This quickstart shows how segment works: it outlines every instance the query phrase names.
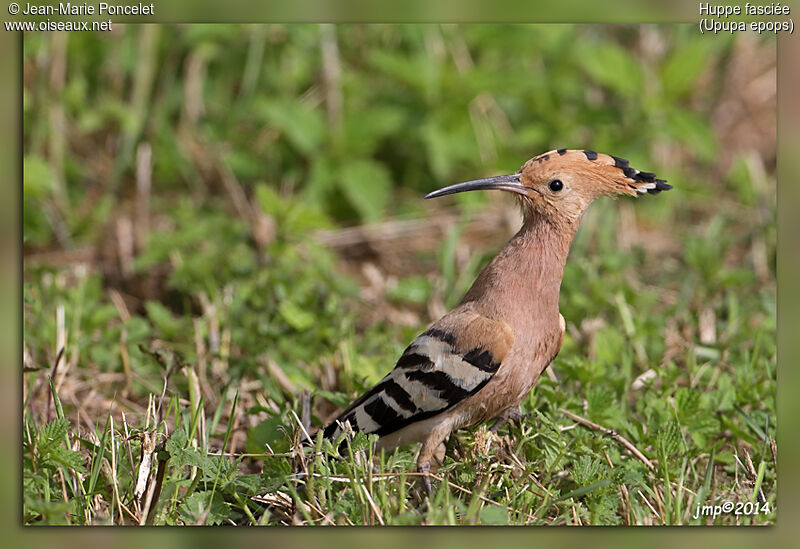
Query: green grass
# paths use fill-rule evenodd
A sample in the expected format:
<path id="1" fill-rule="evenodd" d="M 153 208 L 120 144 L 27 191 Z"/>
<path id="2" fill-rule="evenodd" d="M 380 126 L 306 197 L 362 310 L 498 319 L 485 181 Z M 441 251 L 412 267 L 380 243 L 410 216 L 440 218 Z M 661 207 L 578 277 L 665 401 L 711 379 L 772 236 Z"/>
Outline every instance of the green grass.
<path id="1" fill-rule="evenodd" d="M 445 26 L 358 26 L 343 28 L 194 26 L 182 29 L 168 45 L 157 30 L 129 27 L 113 38 L 77 34 L 61 46 L 43 35 L 26 36 L 24 360 L 22 426 L 24 524 L 83 524 L 774 524 L 776 515 L 776 370 L 774 150 L 766 138 L 742 146 L 761 125 L 744 123 L 737 131 L 711 122 L 719 105 L 750 104 L 744 87 L 730 84 L 731 75 L 774 65 L 774 42 L 701 41 L 683 27 L 639 28 Z M 298 444 L 301 423 L 317 429 L 389 370 L 411 339 L 456 302 L 511 232 L 504 221 L 514 212 L 507 197 L 476 193 L 451 210 L 445 202 L 424 205 L 420 195 L 440 184 L 514 169 L 532 154 L 572 142 L 623 157 L 670 180 L 675 190 L 635 200 L 600 200 L 588 211 L 570 254 L 559 299 L 568 334 L 550 375 L 543 376 L 521 407 L 530 417 L 490 433 L 485 425 L 455 432 L 427 498 L 415 467 L 415 446 L 376 456 L 364 434 L 345 439 L 349 457 L 337 456 L 334 444 L 318 439 L 306 450 Z M 339 40 L 343 101 L 339 128 L 322 98 L 320 47 L 332 37 Z M 536 57 L 550 77 L 501 83 L 497 75 L 518 74 Z M 70 69 L 60 90 L 44 68 L 61 53 Z M 63 109 L 63 163 L 53 151 L 56 107 Z M 695 515 L 729 501 L 755 514 Z M 658 56 L 630 37 L 650 33 L 665 48 Z M 774 130 L 774 110 L 760 98 L 748 116 L 764 116 Z M 205 110 L 187 112 L 186 102 L 198 88 Z M 341 227 L 371 222 L 355 237 Z M 599 66 L 586 65 L 586 49 L 596 50 Z"/>

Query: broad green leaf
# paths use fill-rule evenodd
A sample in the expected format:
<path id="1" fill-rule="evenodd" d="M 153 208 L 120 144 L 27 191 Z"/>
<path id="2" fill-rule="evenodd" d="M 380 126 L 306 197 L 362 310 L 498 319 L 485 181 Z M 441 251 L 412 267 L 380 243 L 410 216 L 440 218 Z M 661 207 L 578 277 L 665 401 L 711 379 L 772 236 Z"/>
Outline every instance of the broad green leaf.
<path id="1" fill-rule="evenodd" d="M 314 324 L 315 320 L 313 313 L 303 309 L 295 303 L 288 300 L 283 300 L 278 307 L 279 312 L 281 316 L 290 326 L 296 330 L 301 331 L 308 329 Z"/>
<path id="2" fill-rule="evenodd" d="M 386 214 L 386 208 L 391 192 L 392 181 L 389 174 L 385 167 L 379 163 L 372 160 L 363 159 L 349 162 L 342 167 L 339 177 L 339 186 L 350 203 L 365 221 L 374 221 Z"/>
<path id="3" fill-rule="evenodd" d="M 676 109 L 668 110 L 666 129 L 673 138 L 689 147 L 701 160 L 711 161 L 716 153 L 717 147 L 716 139 L 706 118 L 697 113 L 687 110 Z"/>
<path id="4" fill-rule="evenodd" d="M 292 429 L 288 427 L 280 416 L 272 416 L 249 429 L 247 434 L 246 447 L 247 451 L 251 453 L 263 453 L 267 452 L 267 444 L 276 453 L 280 453 L 288 451 L 291 442 L 290 437 Z"/>
<path id="5" fill-rule="evenodd" d="M 40 428 L 38 435 L 38 448 L 40 452 L 46 451 L 64 442 L 64 438 L 69 428 L 69 421 L 65 418 L 57 418 Z"/>
<path id="6" fill-rule="evenodd" d="M 609 42 L 601 42 L 587 45 L 584 52 L 580 57 L 583 68 L 596 82 L 617 92 L 627 97 L 632 97 L 642 91 L 644 78 L 643 72 L 638 59 L 617 43 Z"/>
<path id="7" fill-rule="evenodd" d="M 490 504 L 485 504 L 480 510 L 479 515 L 481 523 L 489 525 L 504 525 L 508 524 L 508 511 L 504 507 Z"/>
<path id="8" fill-rule="evenodd" d="M 180 323 L 164 305 L 157 301 L 146 301 L 145 308 L 147 314 L 154 326 L 168 337 L 176 333 L 180 327 Z"/>
<path id="9" fill-rule="evenodd" d="M 714 49 L 714 41 L 707 40 L 700 36 L 680 42 L 664 64 L 661 69 L 662 86 L 666 95 L 671 98 L 677 97 L 690 91 L 701 72 L 709 63 L 710 59 L 709 53 Z"/>
<path id="10" fill-rule="evenodd" d="M 430 280 L 424 276 L 418 275 L 406 277 L 399 280 L 397 284 L 387 290 L 387 296 L 391 299 L 397 301 L 404 301 L 417 304 L 425 304 L 429 299 L 432 289 Z"/>
<path id="11" fill-rule="evenodd" d="M 54 177 L 50 165 L 41 157 L 37 155 L 30 155 L 25 157 L 23 167 L 23 187 L 25 198 L 37 198 L 44 197 L 54 189 Z"/>
<path id="12" fill-rule="evenodd" d="M 178 508 L 179 514 L 182 520 L 188 525 L 218 525 L 229 516 L 229 509 L 228 505 L 224 500 L 221 494 L 217 493 L 213 493 L 209 491 L 196 492 L 192 494 L 181 503 Z"/>
<path id="13" fill-rule="evenodd" d="M 283 133 L 291 144 L 304 154 L 309 155 L 317 153 L 324 139 L 325 127 L 322 113 L 318 110 L 309 107 L 295 100 L 268 100 L 256 105 L 255 114 L 262 120 L 268 123 Z"/>

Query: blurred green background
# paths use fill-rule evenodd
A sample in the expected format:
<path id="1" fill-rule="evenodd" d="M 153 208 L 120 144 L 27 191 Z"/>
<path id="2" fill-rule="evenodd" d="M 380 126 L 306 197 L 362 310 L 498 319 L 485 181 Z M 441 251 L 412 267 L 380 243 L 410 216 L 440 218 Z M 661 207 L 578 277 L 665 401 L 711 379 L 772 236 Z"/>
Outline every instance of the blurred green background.
<path id="1" fill-rule="evenodd" d="M 544 380 L 525 405 L 555 419 L 559 406 L 576 410 L 631 437 L 654 454 L 665 451 L 663 425 L 674 420 L 687 443 L 669 453 L 691 462 L 699 484 L 713 445 L 722 485 L 733 484 L 739 452 L 748 451 L 765 464 L 772 461 L 768 443 L 775 431 L 775 41 L 748 34 L 702 37 L 693 25 L 590 26 L 562 25 L 125 25 L 108 34 L 29 34 L 24 41 L 24 99 L 25 413 L 32 424 L 47 423 L 53 414 L 46 374 L 52 374 L 76 435 L 123 411 L 143 423 L 149 394 L 161 395 L 163 371 L 146 349 L 177 351 L 190 365 L 171 377 L 169 391 L 196 404 L 201 395 L 210 415 L 235 424 L 233 450 L 255 452 L 287 442 L 280 431 L 306 388 L 313 391 L 312 424 L 320 424 L 357 392 L 382 377 L 413 335 L 453 305 L 519 222 L 508 197 L 476 193 L 424 204 L 421 195 L 448 183 L 516 170 L 528 157 L 557 147 L 588 148 L 628 158 L 635 167 L 660 174 L 676 189 L 637 201 L 600 201 L 591 208 L 572 250 L 560 301 L 569 332 L 555 369 L 563 383 Z M 45 477 L 26 485 L 26 521 L 54 520 L 52 508 L 38 503 Z M 599 496 L 585 505 L 590 523 L 625 521 Z M 590 474 L 555 482 L 564 493 L 597 480 Z M 240 388 L 245 405 L 229 419 L 230 388 Z M 774 499 L 776 475 L 770 463 L 764 476 Z M 602 450 L 576 447 L 574 469 L 582 456 Z M 544 517 L 556 524 L 565 519 L 560 510 Z M 448 522 L 448 516 L 427 516 L 429 522 Z"/>

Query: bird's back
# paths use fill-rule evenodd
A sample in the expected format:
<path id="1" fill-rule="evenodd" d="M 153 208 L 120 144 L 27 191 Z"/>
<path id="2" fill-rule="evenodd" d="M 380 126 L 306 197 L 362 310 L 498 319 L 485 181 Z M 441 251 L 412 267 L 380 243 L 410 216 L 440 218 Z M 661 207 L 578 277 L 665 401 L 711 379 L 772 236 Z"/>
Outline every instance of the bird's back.
<path id="1" fill-rule="evenodd" d="M 509 326 L 503 322 L 490 319 L 476 312 L 470 304 L 464 304 L 436 322 L 408 346 L 392 371 L 339 415 L 324 431 L 325 438 L 335 438 L 348 421 L 353 430 L 384 437 L 410 427 L 414 424 L 441 415 L 485 387 L 496 373 L 513 342 L 514 336 Z"/>

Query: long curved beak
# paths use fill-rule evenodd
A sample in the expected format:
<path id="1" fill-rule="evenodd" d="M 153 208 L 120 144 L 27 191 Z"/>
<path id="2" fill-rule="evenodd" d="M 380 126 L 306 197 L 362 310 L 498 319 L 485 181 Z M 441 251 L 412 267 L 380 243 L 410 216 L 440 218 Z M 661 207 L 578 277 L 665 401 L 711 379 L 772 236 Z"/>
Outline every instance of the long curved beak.
<path id="1" fill-rule="evenodd" d="M 476 190 L 503 190 L 523 195 L 528 196 L 531 189 L 523 185 L 520 181 L 520 174 L 511 174 L 463 182 L 451 185 L 437 190 L 425 195 L 424 199 L 429 199 L 447 195 Z"/>

